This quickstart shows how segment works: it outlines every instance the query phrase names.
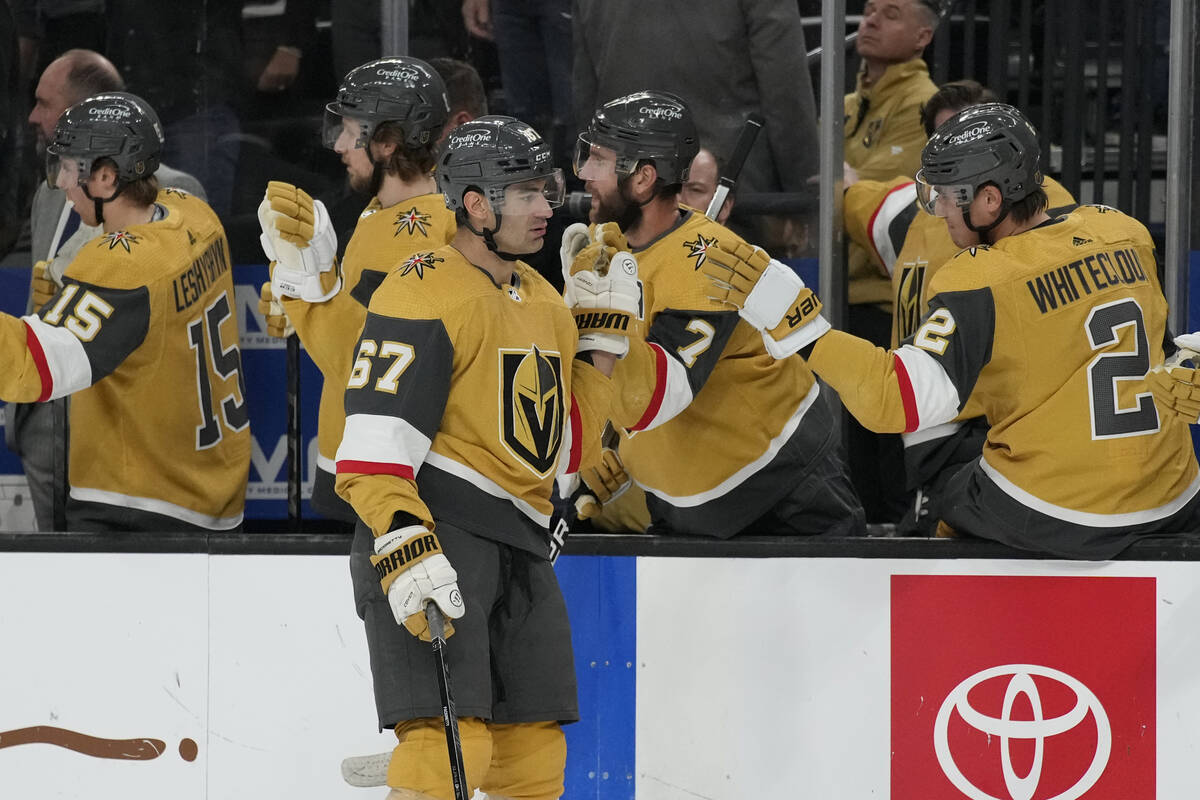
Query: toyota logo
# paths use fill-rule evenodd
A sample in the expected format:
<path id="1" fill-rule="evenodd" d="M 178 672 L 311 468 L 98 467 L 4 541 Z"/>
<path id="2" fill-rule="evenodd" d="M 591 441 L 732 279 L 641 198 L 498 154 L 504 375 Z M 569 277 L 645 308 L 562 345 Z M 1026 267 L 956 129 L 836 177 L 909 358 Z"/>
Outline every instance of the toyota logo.
<path id="1" fill-rule="evenodd" d="M 1036 792 L 1042 771 L 1045 739 L 1070 731 L 1083 722 L 1090 713 L 1094 719 L 1097 731 L 1096 751 L 1090 765 L 1074 785 L 1049 800 L 1077 800 L 1097 782 L 1108 762 L 1112 741 L 1111 730 L 1107 715 L 1095 694 L 1079 680 L 1063 672 L 1043 666 L 1024 664 L 1010 664 L 981 671 L 965 679 L 952 690 L 941 705 L 934 725 L 934 743 L 936 756 L 944 773 L 957 789 L 972 800 L 1031 800 Z M 1009 798 L 998 798 L 979 789 L 965 777 L 955 762 L 949 746 L 948 729 L 951 716 L 955 710 L 966 724 L 986 734 L 999 737 L 1003 777 Z M 1044 715 L 1034 675 L 1058 682 L 1075 693 L 1075 706 L 1063 715 L 1048 719 Z M 988 716 L 971 707 L 968 696 L 974 687 L 990 679 L 1008 676 L 1008 681 L 1000 717 Z M 1019 778 L 1013 769 L 1009 743 L 1013 739 L 1034 740 L 1033 762 L 1027 775 Z M 1033 720 L 1012 720 L 1011 715 L 1014 701 L 1023 694 L 1032 707 Z"/>

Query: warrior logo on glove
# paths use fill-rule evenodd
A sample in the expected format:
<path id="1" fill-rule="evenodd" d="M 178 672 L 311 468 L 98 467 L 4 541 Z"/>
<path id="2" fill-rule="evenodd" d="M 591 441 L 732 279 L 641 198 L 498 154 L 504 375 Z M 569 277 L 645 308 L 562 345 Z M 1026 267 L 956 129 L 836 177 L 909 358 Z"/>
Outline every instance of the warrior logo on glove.
<path id="1" fill-rule="evenodd" d="M 507 449 L 516 456 L 536 475 L 544 477 L 556 468 L 562 440 L 566 410 L 563 394 L 561 355 L 557 352 L 545 351 L 535 346 L 528 350 L 501 350 L 501 440 Z"/>

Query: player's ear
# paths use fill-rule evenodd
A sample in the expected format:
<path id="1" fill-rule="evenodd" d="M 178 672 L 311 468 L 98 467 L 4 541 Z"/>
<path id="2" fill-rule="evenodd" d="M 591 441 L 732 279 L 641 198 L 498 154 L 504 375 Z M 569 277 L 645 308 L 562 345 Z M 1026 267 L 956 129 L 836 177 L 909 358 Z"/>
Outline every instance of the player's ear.
<path id="1" fill-rule="evenodd" d="M 93 167 L 91 175 L 92 180 L 97 182 L 102 188 L 111 190 L 116 188 L 118 180 L 118 174 L 116 168 L 110 163 L 101 163 Z"/>
<path id="2" fill-rule="evenodd" d="M 478 191 L 471 189 L 464 193 L 463 200 L 463 206 L 470 218 L 474 220 L 485 221 L 489 219 L 491 212 L 490 204 L 484 194 Z"/>
<path id="3" fill-rule="evenodd" d="M 647 200 L 651 196 L 658 177 L 657 170 L 653 163 L 648 161 L 642 161 L 629 177 L 630 185 L 634 198 L 640 200 Z"/>

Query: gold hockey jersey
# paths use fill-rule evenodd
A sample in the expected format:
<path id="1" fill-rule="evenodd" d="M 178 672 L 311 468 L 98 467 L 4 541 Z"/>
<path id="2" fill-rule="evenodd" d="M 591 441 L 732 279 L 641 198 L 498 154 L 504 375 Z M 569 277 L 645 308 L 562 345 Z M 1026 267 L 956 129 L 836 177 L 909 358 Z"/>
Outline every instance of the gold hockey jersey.
<path id="1" fill-rule="evenodd" d="M 1152 365 L 1162 363 L 1167 308 L 1156 278 L 1153 246 L 1145 227 L 1114 209 L 1088 205 L 991 246 L 962 250 L 931 279 L 929 311 L 911 339 L 889 354 L 835 331 L 818 340 L 809 358 L 814 370 L 833 385 L 854 415 L 873 429 L 914 431 L 983 414 L 990 423 L 977 481 L 1040 518 L 994 521 L 995 529 L 970 532 L 1066 555 L 1109 557 L 1130 541 L 1124 534 L 1166 526 L 1187 510 L 1200 489 L 1196 459 L 1187 426 L 1174 417 L 1160 418 L 1143 378 Z"/>
<path id="2" fill-rule="evenodd" d="M 708 248 L 737 234 L 685 207 L 677 225 L 636 253 L 644 295 L 646 341 L 632 342 L 630 354 L 618 362 L 613 378 L 620 390 L 612 422 L 628 430 L 619 449 L 629 475 L 645 490 L 653 522 L 681 533 L 726 537 L 734 535 L 779 501 L 828 436 L 832 425 L 812 373 L 801 359 L 774 360 L 766 351 L 761 335 L 727 306 L 709 299 L 710 283 L 700 270 Z"/>
<path id="3" fill-rule="evenodd" d="M 362 330 L 371 296 L 389 272 L 415 252 L 432 250 L 449 243 L 456 231 L 454 214 L 446 208 L 444 195 L 433 193 L 414 197 L 384 209 L 378 199 L 374 197 L 361 215 L 346 249 L 341 263 L 343 287 L 334 297 L 322 303 L 309 303 L 296 299 L 284 299 L 283 306 L 297 333 L 323 377 L 318 420 L 318 478 L 313 499 L 324 511 L 338 506 L 332 492 L 336 453 L 342 437 L 345 415 L 343 404 L 345 389 L 354 359 L 354 347 Z"/>
<path id="4" fill-rule="evenodd" d="M 101 235 L 84 246 L 63 274 L 64 286 L 39 314 L 19 318 L 0 316 L 0 342 L 10 366 L 0 374 L 0 397 L 9 401 L 43 401 L 73 394 L 70 410 L 70 494 L 73 500 L 161 514 L 208 529 L 228 530 L 241 524 L 250 458 L 250 436 L 227 242 L 218 218 L 204 202 L 178 190 L 166 189 L 157 198 L 166 215 L 156 221 Z"/>
<path id="5" fill-rule="evenodd" d="M 373 296 L 345 393 L 346 426 L 337 455 L 337 489 L 378 537 L 389 529 L 396 512 L 408 512 L 432 527 L 440 519 L 481 536 L 546 556 L 555 476 L 574 472 L 599 458 L 601 430 L 608 416 L 612 393 L 609 380 L 588 363 L 575 359 L 577 333 L 573 316 L 552 286 L 525 263 L 516 261 L 511 283 L 501 286 L 450 246 L 412 256 L 386 278 Z"/>

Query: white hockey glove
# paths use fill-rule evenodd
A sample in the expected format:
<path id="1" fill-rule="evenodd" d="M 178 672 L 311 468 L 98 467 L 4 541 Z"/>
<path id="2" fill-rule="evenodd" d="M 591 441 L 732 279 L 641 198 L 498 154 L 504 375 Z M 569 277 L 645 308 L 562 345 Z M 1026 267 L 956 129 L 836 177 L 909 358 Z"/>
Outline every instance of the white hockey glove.
<path id="1" fill-rule="evenodd" d="M 335 264 L 337 241 L 330 218 L 322 202 L 311 198 L 306 192 L 290 184 L 271 181 L 258 208 L 261 231 L 260 242 L 267 257 L 271 261 L 272 290 L 277 298 L 290 297 L 312 302 L 322 302 L 333 296 L 341 287 L 340 275 Z"/>
<path id="2" fill-rule="evenodd" d="M 449 620 L 461 618 L 465 612 L 465 605 L 457 583 L 457 574 L 444 555 L 437 536 L 422 525 L 410 525 L 387 533 L 377 538 L 374 545 L 376 554 L 370 560 L 380 578 L 382 588 L 397 621 L 412 634 L 425 641 L 431 639 L 425 607 L 428 602 L 435 602 L 447 619 L 445 637 L 452 635 L 453 627 Z"/>
<path id="3" fill-rule="evenodd" d="M 765 251 L 741 242 L 728 245 L 720 243 L 708 249 L 701 269 L 714 285 L 709 298 L 737 307 L 740 317 L 761 332 L 767 351 L 778 360 L 796 353 L 830 330 L 832 326 L 820 314 L 822 305 L 819 299 L 795 272 L 781 262 L 769 258 Z"/>
<path id="4" fill-rule="evenodd" d="M 575 222 L 568 226 L 564 231 L 560 247 L 560 261 L 564 282 L 564 297 L 569 307 L 574 307 L 573 288 L 570 278 L 572 266 L 578 254 L 592 242 L 591 233 L 586 224 Z"/>
<path id="5" fill-rule="evenodd" d="M 1200 362 L 1200 331 L 1175 337 L 1174 342 L 1180 350 L 1164 364 L 1151 370 L 1146 379 L 1154 396 L 1160 414 L 1171 414 L 1190 424 L 1196 424 L 1200 419 L 1200 369 L 1195 368 Z M 1185 366 L 1190 361 L 1192 366 Z"/>
<path id="6" fill-rule="evenodd" d="M 640 335 L 643 303 L 636 258 L 630 253 L 628 243 L 615 224 L 607 224 L 594 228 L 592 243 L 577 251 L 569 267 L 564 266 L 564 296 L 574 314 L 579 334 L 578 351 L 600 350 L 621 357 L 628 353 L 630 336 Z M 577 233 L 572 236 L 571 246 L 575 248 L 578 244 Z M 564 233 L 564 254 L 567 248 L 567 235 Z"/>
<path id="7" fill-rule="evenodd" d="M 274 295 L 271 283 L 264 283 L 261 289 L 259 304 L 259 312 L 264 318 L 268 335 L 275 338 L 286 338 L 295 333 L 295 329 L 284 309 L 282 304 Z"/>

